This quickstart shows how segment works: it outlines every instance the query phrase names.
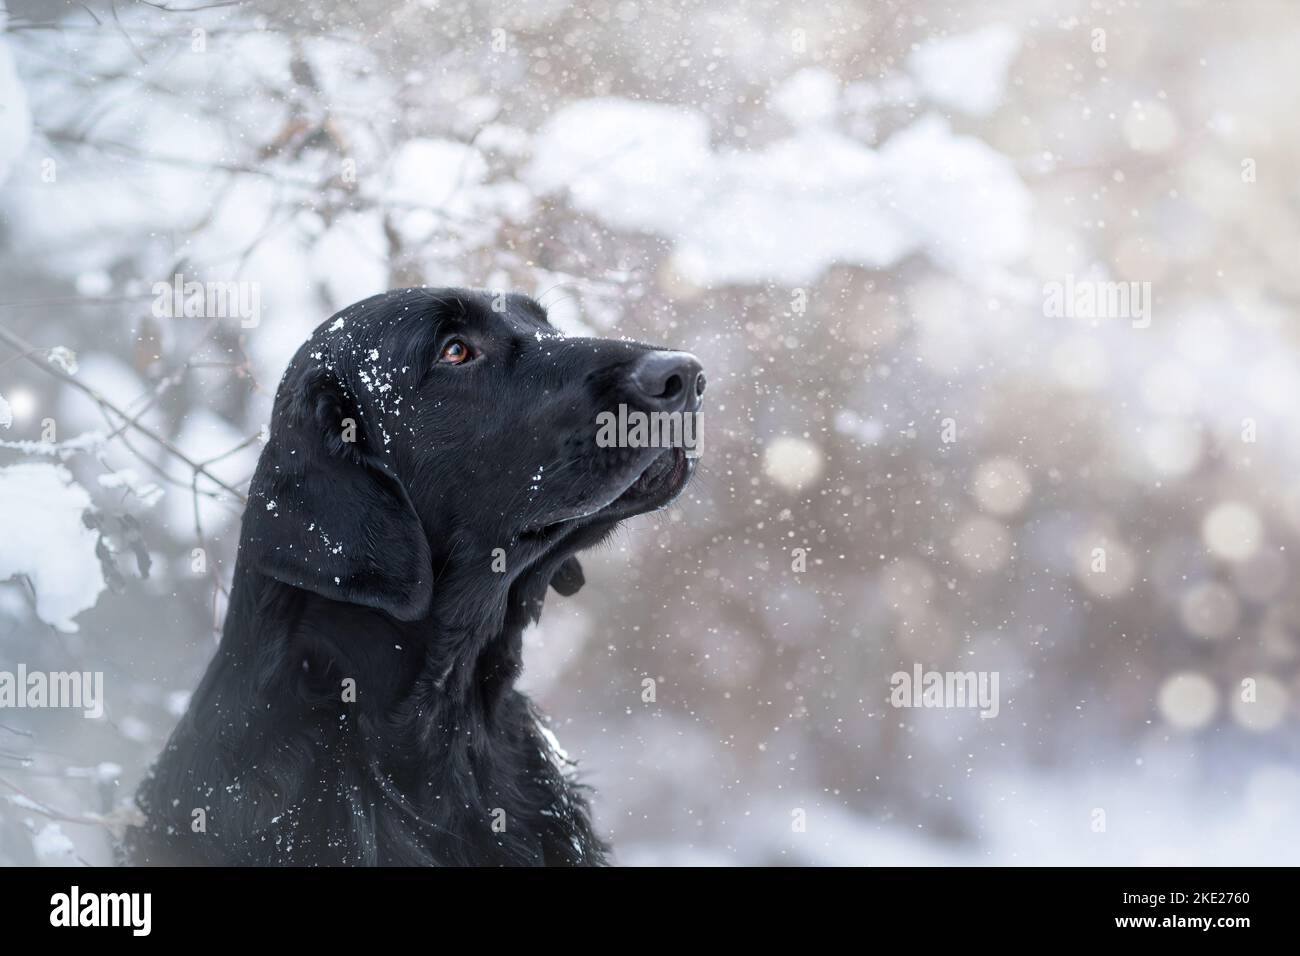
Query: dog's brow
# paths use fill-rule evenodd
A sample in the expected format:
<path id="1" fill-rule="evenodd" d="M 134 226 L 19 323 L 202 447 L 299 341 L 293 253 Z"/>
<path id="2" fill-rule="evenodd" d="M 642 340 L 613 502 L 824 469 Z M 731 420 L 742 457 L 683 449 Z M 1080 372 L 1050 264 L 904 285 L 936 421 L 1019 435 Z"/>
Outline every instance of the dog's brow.
<path id="1" fill-rule="evenodd" d="M 515 298 L 521 309 L 532 317 L 549 326 L 549 317 L 545 309 L 535 300 L 530 297 L 518 294 Z"/>

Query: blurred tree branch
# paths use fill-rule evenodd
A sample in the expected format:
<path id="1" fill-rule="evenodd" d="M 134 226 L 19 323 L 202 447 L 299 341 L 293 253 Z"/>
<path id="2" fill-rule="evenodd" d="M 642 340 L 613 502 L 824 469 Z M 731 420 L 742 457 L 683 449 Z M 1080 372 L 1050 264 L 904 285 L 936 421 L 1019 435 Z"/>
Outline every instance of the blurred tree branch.
<path id="1" fill-rule="evenodd" d="M 121 429 L 130 429 L 144 436 L 191 469 L 196 478 L 202 476 L 235 498 L 242 504 L 246 502 L 246 496 L 236 488 L 223 481 L 208 470 L 204 463 L 193 460 L 168 439 L 144 425 L 134 416 L 114 404 L 95 389 L 78 380 L 72 375 L 37 357 L 38 353 L 47 351 L 31 345 L 4 327 L 0 326 L 0 341 L 13 349 L 33 365 L 88 396 L 105 412 L 118 417 Z"/>

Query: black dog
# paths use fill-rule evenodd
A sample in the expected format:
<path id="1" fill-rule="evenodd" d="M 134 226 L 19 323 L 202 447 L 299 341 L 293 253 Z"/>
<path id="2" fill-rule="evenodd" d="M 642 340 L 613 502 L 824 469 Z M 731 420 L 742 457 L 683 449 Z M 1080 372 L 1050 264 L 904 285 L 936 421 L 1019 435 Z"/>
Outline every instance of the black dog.
<path id="1" fill-rule="evenodd" d="M 515 690 L 524 625 L 538 617 L 548 584 L 569 595 L 584 583 L 575 553 L 600 541 L 624 518 L 664 506 L 679 494 L 695 467 L 681 447 L 606 447 L 596 439 L 598 413 L 617 410 L 695 414 L 705 386 L 695 357 L 620 341 L 562 337 L 531 298 L 452 289 L 406 289 L 367 298 L 321 325 L 293 359 L 276 393 L 270 437 L 252 481 L 223 639 L 190 705 L 137 797 L 146 821 L 127 836 L 127 856 L 135 863 L 262 864 L 601 864 L 608 850 L 594 832 L 582 790 L 571 781 L 527 698 Z"/>

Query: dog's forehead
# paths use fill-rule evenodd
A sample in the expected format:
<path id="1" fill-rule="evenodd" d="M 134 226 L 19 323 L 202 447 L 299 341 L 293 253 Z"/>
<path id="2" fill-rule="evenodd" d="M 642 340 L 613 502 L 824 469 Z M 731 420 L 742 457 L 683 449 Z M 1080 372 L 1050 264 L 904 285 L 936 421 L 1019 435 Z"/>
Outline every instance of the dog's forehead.
<path id="1" fill-rule="evenodd" d="M 467 309 L 464 317 L 468 324 L 482 328 L 487 331 L 498 330 L 517 332 L 523 329 L 534 328 L 539 325 L 549 328 L 549 320 L 545 309 L 531 297 L 517 293 L 503 293 L 483 292 L 473 298 L 474 307 Z"/>
<path id="2" fill-rule="evenodd" d="M 545 309 L 534 299 L 526 295 L 515 293 L 510 296 L 512 306 L 520 314 L 533 321 L 549 325 L 549 318 Z"/>
<path id="3" fill-rule="evenodd" d="M 346 361 L 349 356 L 390 354 L 412 359 L 431 344 L 437 334 L 459 328 L 478 332 L 488 337 L 523 338 L 550 338 L 554 333 L 544 308 L 528 295 L 473 289 L 416 289 L 394 290 L 365 300 L 337 313 L 316 329 L 302 349 L 312 360 Z"/>

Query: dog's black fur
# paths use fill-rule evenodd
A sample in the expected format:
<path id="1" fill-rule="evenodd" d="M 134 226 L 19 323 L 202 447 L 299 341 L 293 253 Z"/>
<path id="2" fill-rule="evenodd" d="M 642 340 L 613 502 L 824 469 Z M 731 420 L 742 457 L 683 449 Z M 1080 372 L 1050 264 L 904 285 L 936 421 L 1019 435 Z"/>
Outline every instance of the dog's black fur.
<path id="1" fill-rule="evenodd" d="M 223 638 L 192 703 L 136 797 L 146 820 L 127 834 L 128 860 L 147 864 L 601 864 L 608 850 L 593 830 L 585 798 L 549 742 L 528 699 L 516 690 L 524 626 L 539 616 L 547 585 L 572 594 L 584 581 L 574 554 L 602 540 L 622 518 L 666 505 L 686 483 L 695 464 L 678 449 L 596 447 L 596 414 L 649 393 L 630 381 L 639 360 L 656 350 L 629 342 L 561 337 L 532 299 L 453 289 L 406 289 L 375 296 L 344 310 L 318 328 L 289 365 L 276 394 L 270 437 L 252 481 Z M 703 375 L 685 400 L 689 412 L 698 408 Z M 505 572 L 493 568 L 497 547 L 505 551 Z"/>

